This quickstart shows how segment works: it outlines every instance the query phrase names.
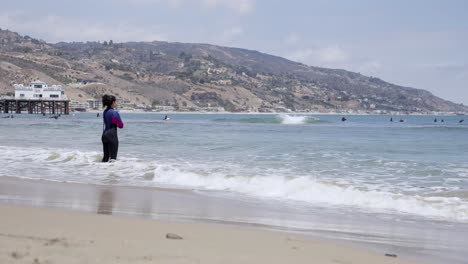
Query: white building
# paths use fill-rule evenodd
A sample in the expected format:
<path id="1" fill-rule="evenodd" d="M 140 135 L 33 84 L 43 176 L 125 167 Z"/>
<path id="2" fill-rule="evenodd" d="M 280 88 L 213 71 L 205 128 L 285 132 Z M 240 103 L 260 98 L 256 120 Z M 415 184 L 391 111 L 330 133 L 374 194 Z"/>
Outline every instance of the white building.
<path id="1" fill-rule="evenodd" d="M 102 107 L 102 101 L 99 99 L 89 99 L 87 100 L 88 106 L 88 108 L 93 109 L 101 109 Z"/>
<path id="2" fill-rule="evenodd" d="M 33 82 L 29 86 L 25 86 L 22 84 L 14 84 L 15 92 L 15 99 L 40 99 L 51 100 L 55 99 L 60 100 L 65 100 L 67 99 L 64 93 L 64 88 L 60 85 L 55 85 L 49 86 L 44 82 L 38 80 Z"/>

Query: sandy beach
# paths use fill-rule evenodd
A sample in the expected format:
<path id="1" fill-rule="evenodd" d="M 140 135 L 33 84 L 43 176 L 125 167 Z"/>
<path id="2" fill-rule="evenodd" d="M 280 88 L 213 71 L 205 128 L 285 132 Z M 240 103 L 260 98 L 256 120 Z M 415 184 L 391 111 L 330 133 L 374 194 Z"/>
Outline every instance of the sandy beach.
<path id="1" fill-rule="evenodd" d="M 207 211 L 201 204 L 214 208 L 215 204 L 194 196 L 188 192 L 157 189 L 91 185 L 25 180 L 9 177 L 0 177 L 0 213 L 2 217 L 0 223 L 0 263 L 312 263 L 415 263 L 406 261 L 404 257 L 388 257 L 382 252 L 331 240 L 323 240 L 292 233 L 266 230 L 265 227 L 218 222 L 206 222 L 180 221 L 180 219 L 188 219 L 198 210 Z M 168 233 L 179 235 L 182 239 L 166 239 Z M 173 208 L 170 212 L 165 206 Z"/>
<path id="2" fill-rule="evenodd" d="M 325 241 L 314 240 L 297 235 L 259 230 L 251 228 L 211 224 L 179 223 L 118 216 L 100 215 L 78 212 L 16 205 L 0 204 L 0 210 L 2 217 L 0 224 L 0 263 L 325 263 L 410 263 L 399 258 L 389 257 Z M 168 233 L 178 234 L 182 239 L 166 239 Z"/>

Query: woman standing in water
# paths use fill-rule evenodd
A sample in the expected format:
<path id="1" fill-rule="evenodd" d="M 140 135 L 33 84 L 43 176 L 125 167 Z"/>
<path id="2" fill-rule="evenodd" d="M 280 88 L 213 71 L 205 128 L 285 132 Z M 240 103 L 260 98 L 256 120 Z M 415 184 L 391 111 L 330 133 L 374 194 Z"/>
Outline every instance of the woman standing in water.
<path id="1" fill-rule="evenodd" d="M 103 131 L 102 138 L 104 156 L 103 157 L 102 162 L 106 162 L 116 160 L 117 156 L 118 149 L 119 143 L 117 133 L 117 127 L 122 129 L 124 125 L 122 121 L 118 112 L 114 110 L 117 105 L 115 96 L 106 94 L 102 98 L 102 103 L 105 108 L 103 115 Z"/>

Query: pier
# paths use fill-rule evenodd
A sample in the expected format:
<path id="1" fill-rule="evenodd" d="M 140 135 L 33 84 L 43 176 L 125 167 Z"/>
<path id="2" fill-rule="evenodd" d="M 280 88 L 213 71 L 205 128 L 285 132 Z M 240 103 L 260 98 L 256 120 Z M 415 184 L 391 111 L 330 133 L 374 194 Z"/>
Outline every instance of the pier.
<path id="1" fill-rule="evenodd" d="M 52 99 L 16 99 L 0 99 L 0 113 L 14 113 L 19 114 L 23 113 L 34 114 L 61 114 L 68 115 L 70 110 L 70 100 Z"/>

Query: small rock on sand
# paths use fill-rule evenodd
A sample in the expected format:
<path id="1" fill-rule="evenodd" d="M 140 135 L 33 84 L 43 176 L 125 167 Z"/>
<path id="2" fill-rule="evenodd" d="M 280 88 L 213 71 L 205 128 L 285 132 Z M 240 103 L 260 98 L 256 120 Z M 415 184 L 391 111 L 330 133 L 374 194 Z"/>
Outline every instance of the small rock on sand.
<path id="1" fill-rule="evenodd" d="M 182 237 L 176 234 L 172 233 L 167 233 L 166 236 L 167 239 L 183 239 Z"/>
<path id="2" fill-rule="evenodd" d="M 15 259 L 20 259 L 28 255 L 28 253 L 23 253 L 14 251 L 14 252 L 11 253 L 11 257 Z"/>

